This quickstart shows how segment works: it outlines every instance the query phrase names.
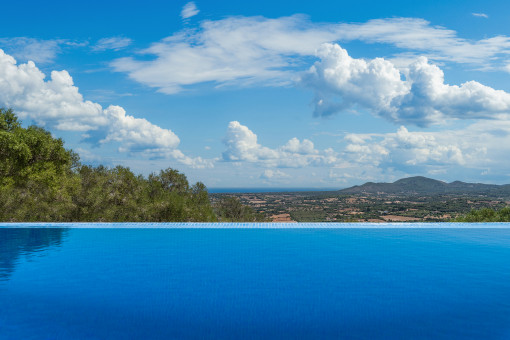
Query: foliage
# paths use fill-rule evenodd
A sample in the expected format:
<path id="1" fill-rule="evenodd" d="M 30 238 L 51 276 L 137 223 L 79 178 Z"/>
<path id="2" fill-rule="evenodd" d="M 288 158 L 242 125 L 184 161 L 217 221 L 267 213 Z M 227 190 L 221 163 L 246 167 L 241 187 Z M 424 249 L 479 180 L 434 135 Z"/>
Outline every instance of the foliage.
<path id="1" fill-rule="evenodd" d="M 457 222 L 510 222 L 510 207 L 506 207 L 499 210 L 495 210 L 488 208 L 477 210 L 473 210 L 467 214 L 463 216 L 459 217 L 454 220 Z"/>
<path id="2" fill-rule="evenodd" d="M 80 164 L 78 156 L 71 150 L 65 150 L 63 140 L 52 137 L 48 131 L 35 126 L 23 128 L 12 110 L 0 109 L 0 221 L 109 221 L 113 222 L 138 221 L 216 221 L 217 219 L 209 200 L 207 189 L 203 183 L 189 184 L 185 175 L 176 170 L 170 168 L 148 176 L 135 175 L 129 168 L 120 166 L 109 168 L 103 166 L 93 167 Z M 253 218 L 246 208 L 242 211 L 241 218 Z"/>
<path id="3" fill-rule="evenodd" d="M 62 140 L 53 138 L 49 132 L 41 128 L 33 126 L 22 128 L 16 117 L 11 110 L 0 109 L 0 219 L 22 221 L 51 220 L 58 221 L 70 219 L 70 214 L 74 208 L 72 197 L 78 188 L 79 180 L 74 174 L 72 170 L 76 166 L 78 158 L 76 154 L 64 148 Z"/>
<path id="4" fill-rule="evenodd" d="M 131 172 L 129 168 L 118 166 L 112 169 L 101 166 L 95 168 L 88 166 L 81 166 L 78 171 L 81 182 L 80 194 L 75 197 L 76 208 L 75 220 L 86 221 L 115 221 L 119 222 L 134 221 L 151 221 L 155 222 L 172 221 L 216 221 L 205 186 L 200 182 L 190 187 L 185 175 L 173 169 L 162 170 L 159 174 L 150 174 L 147 180 L 141 176 L 137 176 Z"/>
<path id="5" fill-rule="evenodd" d="M 237 197 L 225 196 L 220 198 L 219 202 L 215 206 L 216 213 L 218 217 L 219 221 L 226 222 L 257 222 L 266 221 L 265 215 L 256 212 L 250 207 L 242 204 L 240 200 Z"/>

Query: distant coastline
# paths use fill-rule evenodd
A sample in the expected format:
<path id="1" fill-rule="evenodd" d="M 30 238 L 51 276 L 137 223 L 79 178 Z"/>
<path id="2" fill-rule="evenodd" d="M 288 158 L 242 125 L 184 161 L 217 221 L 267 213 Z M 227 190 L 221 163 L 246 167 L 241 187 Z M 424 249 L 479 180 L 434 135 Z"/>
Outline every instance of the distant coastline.
<path id="1" fill-rule="evenodd" d="M 338 191 L 338 188 L 276 188 L 273 187 L 269 188 L 208 188 L 208 193 L 262 193 L 269 192 L 273 193 L 288 192 L 317 192 L 334 191 Z"/>
<path id="2" fill-rule="evenodd" d="M 216 188 L 209 191 L 213 204 L 224 196 L 237 198 L 242 204 L 250 207 L 256 212 L 269 217 L 272 222 L 374 222 L 382 223 L 389 222 L 497 222 L 510 221 L 510 184 L 499 185 L 456 181 L 449 183 L 421 176 L 400 179 L 392 183 L 378 183 L 370 182 L 343 189 L 307 188 Z"/>

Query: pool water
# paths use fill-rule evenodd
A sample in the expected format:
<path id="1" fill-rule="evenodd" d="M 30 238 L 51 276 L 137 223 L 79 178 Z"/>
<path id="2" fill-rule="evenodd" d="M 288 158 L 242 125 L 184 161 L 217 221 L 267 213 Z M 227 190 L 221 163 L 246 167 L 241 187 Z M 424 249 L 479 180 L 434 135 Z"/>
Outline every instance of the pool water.
<path id="1" fill-rule="evenodd" d="M 140 227 L 80 228 L 31 228 L 9 225 L 0 229 L 0 339 L 323 339 L 510 339 L 510 225 L 445 228 L 441 225 L 428 224 L 417 228 L 406 224 L 385 228 L 364 225 L 360 228 L 319 228 L 301 224 L 296 228 L 214 228 L 210 225 L 188 228 L 182 224 L 169 228 Z"/>

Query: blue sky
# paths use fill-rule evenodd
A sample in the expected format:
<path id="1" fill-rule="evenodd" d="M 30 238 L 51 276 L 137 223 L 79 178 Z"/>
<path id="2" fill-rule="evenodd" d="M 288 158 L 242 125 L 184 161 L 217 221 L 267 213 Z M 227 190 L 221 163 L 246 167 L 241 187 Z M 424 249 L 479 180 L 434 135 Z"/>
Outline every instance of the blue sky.
<path id="1" fill-rule="evenodd" d="M 0 44 L 0 106 L 14 108 L 26 124 L 34 123 L 45 127 L 80 154 L 83 164 L 125 165 L 143 175 L 169 167 L 181 170 L 193 181 L 201 181 L 211 188 L 225 187 L 340 188 L 369 181 L 392 181 L 405 176 L 421 175 L 448 181 L 458 180 L 491 183 L 510 183 L 510 30 L 506 22 L 510 4 L 504 1 L 431 1 L 416 3 L 405 1 L 314 2 L 260 1 L 243 4 L 231 1 L 63 2 L 27 2 L 22 7 L 14 3 L 3 4 L 4 14 Z"/>

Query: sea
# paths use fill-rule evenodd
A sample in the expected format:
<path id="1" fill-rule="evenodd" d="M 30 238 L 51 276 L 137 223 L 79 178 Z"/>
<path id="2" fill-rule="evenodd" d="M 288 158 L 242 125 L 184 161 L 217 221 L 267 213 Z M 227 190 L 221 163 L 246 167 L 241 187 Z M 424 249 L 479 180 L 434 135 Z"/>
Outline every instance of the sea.
<path id="1" fill-rule="evenodd" d="M 273 193 L 296 192 L 312 192 L 333 191 L 337 191 L 341 189 L 325 188 L 276 188 L 272 187 L 266 188 L 258 188 L 208 188 L 208 193 Z"/>
<path id="2" fill-rule="evenodd" d="M 385 224 L 241 224 L 174 223 L 170 224 L 17 224 L 7 223 L 0 226 L 0 339 L 510 339 L 510 224 L 455 224 L 451 223 Z"/>

